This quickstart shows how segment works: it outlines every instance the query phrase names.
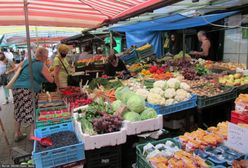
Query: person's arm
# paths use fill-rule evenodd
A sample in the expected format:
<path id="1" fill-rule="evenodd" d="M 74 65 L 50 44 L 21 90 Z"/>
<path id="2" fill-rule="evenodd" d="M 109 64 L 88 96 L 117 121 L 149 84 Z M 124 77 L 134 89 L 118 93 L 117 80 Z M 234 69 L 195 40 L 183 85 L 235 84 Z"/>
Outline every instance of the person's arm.
<path id="1" fill-rule="evenodd" d="M 45 77 L 48 82 L 53 83 L 54 81 L 54 79 L 50 73 L 48 68 L 45 63 L 43 63 L 42 72 L 43 76 Z"/>

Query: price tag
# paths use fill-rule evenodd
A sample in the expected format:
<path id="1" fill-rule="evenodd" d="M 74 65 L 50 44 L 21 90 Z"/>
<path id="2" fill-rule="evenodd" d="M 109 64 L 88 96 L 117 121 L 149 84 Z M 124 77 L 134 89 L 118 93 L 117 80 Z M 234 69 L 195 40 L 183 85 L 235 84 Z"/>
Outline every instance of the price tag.
<path id="1" fill-rule="evenodd" d="M 227 146 L 233 149 L 242 153 L 248 153 L 248 129 L 243 127 L 241 127 L 235 124 L 229 123 L 228 126 L 228 135 L 226 143 Z"/>

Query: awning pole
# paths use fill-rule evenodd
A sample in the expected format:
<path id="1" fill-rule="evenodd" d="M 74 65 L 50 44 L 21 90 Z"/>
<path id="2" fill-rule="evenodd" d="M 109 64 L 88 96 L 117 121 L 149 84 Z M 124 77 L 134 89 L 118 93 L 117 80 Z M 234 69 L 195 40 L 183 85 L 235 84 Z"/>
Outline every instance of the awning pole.
<path id="1" fill-rule="evenodd" d="M 35 98 L 36 100 L 35 95 L 33 89 L 34 88 L 32 67 L 32 58 L 31 53 L 30 36 L 29 26 L 28 11 L 28 4 L 27 0 L 24 0 L 24 10 L 25 22 L 26 34 L 26 38 L 28 54 L 28 58 L 29 64 L 28 63 L 30 78 L 32 94 L 33 110 L 34 120 L 35 118 L 35 111 L 36 107 Z"/>
<path id="2" fill-rule="evenodd" d="M 184 43 L 186 43 L 185 39 L 186 41 L 185 36 L 185 30 L 183 28 L 183 59 L 185 59 L 186 48 L 186 44 Z"/>
<path id="3" fill-rule="evenodd" d="M 114 32 L 110 31 L 110 49 L 112 52 L 113 48 L 113 33 Z"/>

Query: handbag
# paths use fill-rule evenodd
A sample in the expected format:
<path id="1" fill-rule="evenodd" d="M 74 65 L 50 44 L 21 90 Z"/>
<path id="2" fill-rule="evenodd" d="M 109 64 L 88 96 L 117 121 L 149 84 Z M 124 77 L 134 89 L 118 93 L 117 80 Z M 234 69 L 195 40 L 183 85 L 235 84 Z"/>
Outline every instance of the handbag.
<path id="1" fill-rule="evenodd" d="M 8 81 L 7 74 L 3 73 L 5 74 L 1 74 L 0 77 L 0 86 L 4 86 L 8 84 Z"/>
<path id="2" fill-rule="evenodd" d="M 60 61 L 62 65 L 68 76 L 67 77 L 67 82 L 68 86 L 79 86 L 79 81 L 75 79 L 72 75 L 70 75 L 67 69 L 61 59 L 58 57 L 58 58 Z"/>

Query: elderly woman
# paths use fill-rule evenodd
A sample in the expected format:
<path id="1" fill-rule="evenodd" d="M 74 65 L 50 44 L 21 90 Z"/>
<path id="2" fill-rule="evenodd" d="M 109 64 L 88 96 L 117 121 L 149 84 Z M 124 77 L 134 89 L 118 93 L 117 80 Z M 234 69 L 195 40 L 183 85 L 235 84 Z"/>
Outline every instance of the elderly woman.
<path id="1" fill-rule="evenodd" d="M 27 123 L 31 125 L 30 136 L 30 137 L 33 136 L 34 128 L 34 117 L 33 119 L 34 113 L 33 115 L 34 110 L 33 103 L 32 104 L 33 98 L 32 93 L 34 93 L 35 100 L 34 100 L 37 105 L 37 96 L 41 89 L 41 83 L 47 81 L 52 83 L 54 80 L 52 76 L 50 75 L 46 62 L 48 58 L 48 50 L 44 48 L 38 48 L 36 51 L 35 56 L 32 60 L 33 82 L 33 84 L 31 84 L 30 79 L 30 75 L 28 65 L 29 64 L 28 60 L 24 60 L 23 64 L 18 65 L 23 67 L 13 87 L 14 109 L 14 114 L 16 122 L 15 127 L 15 141 L 17 142 L 25 138 L 27 136 L 21 132 L 20 127 L 21 129 L 21 124 L 22 122 Z"/>
<path id="2" fill-rule="evenodd" d="M 54 69 L 54 73 L 55 81 L 56 84 L 58 89 L 60 88 L 64 88 L 68 86 L 67 79 L 68 76 L 71 71 L 71 67 L 66 58 L 67 55 L 69 51 L 69 47 L 67 45 L 63 44 L 62 44 L 58 46 L 58 54 L 54 59 L 53 65 Z"/>

